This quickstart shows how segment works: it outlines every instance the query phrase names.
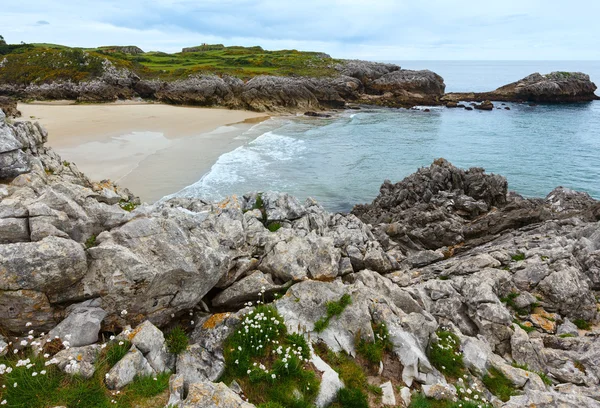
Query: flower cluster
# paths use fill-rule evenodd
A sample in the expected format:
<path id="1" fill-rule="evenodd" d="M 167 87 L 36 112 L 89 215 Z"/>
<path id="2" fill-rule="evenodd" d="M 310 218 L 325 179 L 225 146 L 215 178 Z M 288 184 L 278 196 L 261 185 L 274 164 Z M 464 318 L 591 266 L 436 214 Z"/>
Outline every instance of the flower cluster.
<path id="1" fill-rule="evenodd" d="M 462 407 L 466 403 L 474 405 L 478 408 L 486 408 L 490 406 L 490 403 L 484 395 L 484 392 L 477 383 L 473 383 L 469 385 L 465 380 L 469 377 L 465 374 L 461 377 L 459 377 L 455 386 L 458 392 L 459 401 L 457 404 L 458 407 Z"/>
<path id="2" fill-rule="evenodd" d="M 455 334 L 442 328 L 436 331 L 437 341 L 430 345 L 428 356 L 432 364 L 445 375 L 455 378 L 459 377 L 463 374 L 464 366 L 462 353 L 460 350 L 460 340 Z"/>

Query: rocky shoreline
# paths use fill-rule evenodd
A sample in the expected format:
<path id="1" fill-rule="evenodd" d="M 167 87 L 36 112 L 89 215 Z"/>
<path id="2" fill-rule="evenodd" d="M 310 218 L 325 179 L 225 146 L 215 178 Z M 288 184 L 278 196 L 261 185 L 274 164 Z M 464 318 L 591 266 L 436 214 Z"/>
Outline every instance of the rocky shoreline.
<path id="1" fill-rule="evenodd" d="M 372 344 L 384 324 L 386 345 L 375 369 L 362 365 L 372 387 L 381 388 L 381 398 L 368 406 L 408 406 L 411 399 L 425 398 L 466 402 L 460 390 L 474 390 L 485 406 L 509 407 L 600 406 L 600 333 L 599 322 L 600 264 L 600 203 L 586 194 L 558 187 L 545 198 L 528 199 L 508 191 L 506 178 L 475 168 L 460 170 L 441 158 L 398 183 L 384 182 L 374 203 L 356 206 L 350 214 L 329 213 L 311 198 L 303 203 L 284 193 L 253 193 L 216 203 L 177 198 L 149 206 L 140 204 L 133 194 L 109 182 L 94 183 L 44 145 L 48 136 L 41 126 L 27 122 L 11 124 L 0 114 L 0 266 L 0 354 L 13 353 L 58 336 L 64 344 L 51 356 L 59 368 L 67 372 L 93 376 L 99 351 L 107 345 L 100 339 L 112 335 L 132 346 L 128 353 L 106 373 L 105 386 L 119 391 L 138 376 L 171 372 L 169 403 L 184 407 L 253 407 L 243 400 L 252 391 L 237 382 L 217 383 L 233 363 L 223 345 L 250 315 L 258 298 L 269 304 L 290 333 L 300 333 L 311 349 L 303 368 L 317 374 L 320 384 L 315 406 L 326 407 L 352 386 L 335 361 L 346 356 L 361 365 L 364 344 Z M 186 327 L 191 343 L 179 356 L 167 351 L 163 334 L 177 323 Z M 441 364 L 435 348 L 451 348 L 460 359 Z M 489 378 L 504 378 L 511 394 L 501 393 Z M 345 298 L 349 300 L 330 317 L 331 305 Z M 301 399 L 310 399 L 313 394 L 297 390 Z"/>
<path id="2" fill-rule="evenodd" d="M 337 75 L 324 77 L 273 76 L 261 75 L 246 81 L 228 75 L 192 75 L 186 78 L 170 81 L 140 78 L 136 73 L 125 68 L 117 68 L 109 60 L 104 60 L 101 74 L 91 80 L 79 82 L 68 80 L 37 84 L 21 85 L 6 83 L 0 83 L 0 96 L 26 100 L 75 100 L 79 102 L 109 102 L 118 100 L 140 98 L 147 100 L 179 105 L 214 106 L 270 112 L 298 112 L 346 108 L 350 104 L 360 104 L 408 108 L 419 105 L 452 105 L 462 101 L 494 101 L 552 103 L 586 102 L 599 99 L 594 93 L 597 87 L 584 73 L 555 72 L 545 75 L 536 73 L 516 82 L 486 93 L 446 93 L 443 77 L 429 70 L 406 70 L 397 65 L 356 60 L 348 60 L 332 65 Z"/>

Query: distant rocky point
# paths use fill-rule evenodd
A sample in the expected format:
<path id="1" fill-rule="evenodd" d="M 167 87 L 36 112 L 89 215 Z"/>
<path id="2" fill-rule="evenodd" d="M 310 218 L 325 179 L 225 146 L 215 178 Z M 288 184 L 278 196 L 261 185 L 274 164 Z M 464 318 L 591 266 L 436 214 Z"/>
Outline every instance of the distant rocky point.
<path id="1" fill-rule="evenodd" d="M 554 72 L 544 75 L 534 73 L 520 80 L 501 87 L 494 91 L 481 93 L 448 93 L 441 100 L 449 102 L 480 100 L 488 100 L 510 102 L 562 103 L 581 102 L 587 102 L 600 99 L 595 93 L 597 87 L 590 79 L 589 75 L 579 72 Z"/>

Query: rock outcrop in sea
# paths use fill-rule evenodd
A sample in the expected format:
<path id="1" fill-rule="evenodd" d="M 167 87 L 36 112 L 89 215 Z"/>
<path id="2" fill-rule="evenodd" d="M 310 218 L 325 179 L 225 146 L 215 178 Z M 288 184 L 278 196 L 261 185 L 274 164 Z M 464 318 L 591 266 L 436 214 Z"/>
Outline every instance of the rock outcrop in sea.
<path id="1" fill-rule="evenodd" d="M 451 93 L 444 95 L 443 100 L 452 102 L 478 100 L 485 100 L 515 102 L 558 103 L 587 102 L 600 99 L 595 93 L 597 87 L 590 79 L 589 75 L 579 72 L 554 72 L 543 75 L 536 73 L 532 74 L 516 82 L 502 86 L 494 91 L 481 93 Z"/>
<path id="2" fill-rule="evenodd" d="M 0 229 L 0 334 L 0 354 L 21 348 L 12 337 L 25 338 L 30 332 L 34 343 L 68 338 L 69 346 L 53 354 L 51 362 L 67 373 L 92 378 L 105 333 L 130 348 L 102 379 L 107 388 L 118 391 L 142 376 L 171 372 L 169 404 L 185 407 L 253 407 L 243 399 L 253 391 L 241 382 L 216 383 L 234 363 L 224 345 L 233 334 L 261 326 L 250 318 L 259 299 L 270 305 L 290 333 L 298 333 L 310 350 L 304 350 L 302 368 L 318 374 L 319 390 L 296 390 L 294 395 L 323 407 L 344 395 L 339 389 L 356 387 L 337 364 L 357 364 L 381 397 L 369 399 L 369 406 L 408 406 L 412 397 L 460 401 L 479 400 L 484 407 L 561 406 L 600 407 L 600 334 L 597 296 L 600 290 L 600 203 L 586 194 L 558 187 L 545 198 L 528 199 L 508 191 L 506 178 L 475 168 L 460 170 L 441 158 L 398 183 L 385 182 L 373 203 L 356 206 L 351 214 L 329 213 L 311 198 L 302 203 L 285 193 L 252 193 L 215 203 L 177 197 L 151 206 L 139 203 L 131 193 L 109 182 L 94 183 L 44 145 L 48 135 L 39 125 L 26 122 L 10 124 L 0 115 Z M 190 343 L 178 356 L 172 353 L 162 332 L 175 324 L 187 326 Z M 375 367 L 365 362 L 365 344 L 386 344 Z"/>

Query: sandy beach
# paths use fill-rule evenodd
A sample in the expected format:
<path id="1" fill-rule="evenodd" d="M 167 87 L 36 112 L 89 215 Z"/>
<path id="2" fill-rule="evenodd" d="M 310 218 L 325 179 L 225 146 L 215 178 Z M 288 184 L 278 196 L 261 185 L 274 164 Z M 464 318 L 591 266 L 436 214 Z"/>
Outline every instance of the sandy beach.
<path id="1" fill-rule="evenodd" d="M 220 155 L 232 150 L 249 141 L 242 134 L 255 124 L 268 118 L 264 113 L 211 108 L 180 107 L 160 104 L 108 104 L 78 105 L 63 103 L 18 104 L 24 120 L 39 121 L 49 132 L 48 144 L 65 160 L 75 163 L 87 176 L 94 180 L 111 179 L 128 188 L 145 202 L 153 202 L 199 180 L 202 175 L 207 172 Z"/>

